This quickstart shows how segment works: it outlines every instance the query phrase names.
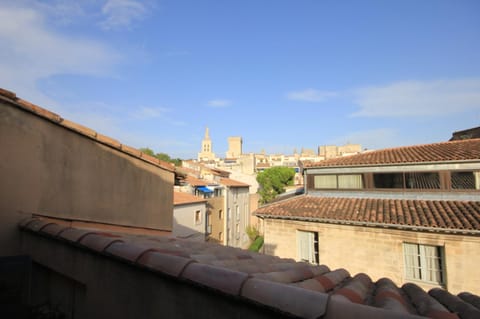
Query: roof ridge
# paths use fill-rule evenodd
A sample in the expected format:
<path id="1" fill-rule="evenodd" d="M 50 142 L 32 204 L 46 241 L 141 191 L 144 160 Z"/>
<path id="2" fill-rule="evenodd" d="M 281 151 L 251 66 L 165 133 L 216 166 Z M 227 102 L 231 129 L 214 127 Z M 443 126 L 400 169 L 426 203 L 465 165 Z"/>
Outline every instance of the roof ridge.
<path id="1" fill-rule="evenodd" d="M 121 152 L 137 158 L 155 166 L 174 172 L 176 167 L 172 164 L 148 155 L 133 147 L 123 144 L 112 138 L 99 133 L 96 131 L 81 124 L 65 119 L 59 115 L 49 110 L 27 101 L 20 98 L 14 92 L 1 88 L 0 89 L 0 99 L 7 101 L 23 110 L 31 113 L 60 126 L 84 136 L 97 142 L 115 149 Z"/>
<path id="2" fill-rule="evenodd" d="M 435 162 L 443 162 L 475 160 L 480 160 L 480 137 L 472 139 L 451 141 L 446 141 L 424 144 L 419 144 L 379 149 L 346 156 L 332 158 L 315 162 L 305 163 L 305 168 L 324 167 L 339 167 L 365 165 L 377 165 L 418 163 Z M 471 147 L 478 145 L 479 147 Z M 465 145 L 464 149 L 461 148 Z"/>

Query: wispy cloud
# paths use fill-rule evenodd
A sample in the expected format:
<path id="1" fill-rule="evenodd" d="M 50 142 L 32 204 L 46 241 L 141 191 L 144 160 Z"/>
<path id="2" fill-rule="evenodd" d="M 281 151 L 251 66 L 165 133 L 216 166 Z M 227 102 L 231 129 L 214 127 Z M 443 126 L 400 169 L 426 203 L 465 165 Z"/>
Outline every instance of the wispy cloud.
<path id="1" fill-rule="evenodd" d="M 113 67 L 121 60 L 121 56 L 111 48 L 98 41 L 64 35 L 50 29 L 45 22 L 45 15 L 40 11 L 36 11 L 26 7 L 0 5 L 0 43 L 2 43 L 2 50 L 0 50 L 0 81 L 3 87 L 16 91 L 21 96 L 35 101 L 44 105 L 55 103 L 39 91 L 37 87 L 37 81 L 59 74 L 106 75 L 111 74 Z"/>
<path id="2" fill-rule="evenodd" d="M 291 100 L 303 101 L 310 102 L 322 102 L 330 98 L 335 97 L 339 94 L 337 92 L 327 91 L 322 91 L 310 88 L 302 90 L 298 91 L 294 91 L 287 93 L 287 98 Z"/>
<path id="3" fill-rule="evenodd" d="M 146 6 L 144 2 L 133 0 L 108 0 L 102 8 L 102 12 L 105 17 L 105 19 L 101 24 L 102 27 L 107 30 L 127 28 L 130 28 L 135 21 L 141 20 L 144 18 L 148 11 Z"/>
<path id="4" fill-rule="evenodd" d="M 85 18 L 87 15 L 87 5 L 86 1 L 79 2 L 66 0 L 53 0 L 48 2 L 42 1 L 25 1 L 31 8 L 35 8 L 43 12 L 47 15 L 53 18 L 52 21 L 53 23 L 61 25 L 67 25 L 73 23 L 80 18 Z"/>
<path id="5" fill-rule="evenodd" d="M 355 103 L 360 106 L 360 110 L 352 115 L 354 116 L 373 117 L 393 117 L 416 116 L 442 116 L 472 110 L 480 110 L 480 79 L 475 78 L 471 79 L 458 79 L 427 81 L 409 81 L 399 82 L 383 86 L 362 88 L 354 91 Z"/>
<path id="6" fill-rule="evenodd" d="M 207 106 L 219 108 L 224 107 L 230 106 L 232 103 L 232 101 L 227 99 L 214 99 L 207 102 Z"/>

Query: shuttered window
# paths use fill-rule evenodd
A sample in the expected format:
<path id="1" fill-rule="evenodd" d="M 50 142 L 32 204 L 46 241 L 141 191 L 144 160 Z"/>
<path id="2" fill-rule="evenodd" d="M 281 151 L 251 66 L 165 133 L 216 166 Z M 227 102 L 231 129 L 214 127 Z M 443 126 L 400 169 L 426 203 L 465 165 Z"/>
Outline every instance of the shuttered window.
<path id="1" fill-rule="evenodd" d="M 442 284 L 445 282 L 444 277 L 443 265 L 444 261 L 443 247 L 438 246 L 404 243 L 405 274 L 407 279 L 424 281 L 431 283 Z"/>
<path id="2" fill-rule="evenodd" d="M 314 232 L 303 231 L 297 230 L 297 260 L 307 262 L 314 264 L 319 264 L 318 245 L 318 233 Z"/>

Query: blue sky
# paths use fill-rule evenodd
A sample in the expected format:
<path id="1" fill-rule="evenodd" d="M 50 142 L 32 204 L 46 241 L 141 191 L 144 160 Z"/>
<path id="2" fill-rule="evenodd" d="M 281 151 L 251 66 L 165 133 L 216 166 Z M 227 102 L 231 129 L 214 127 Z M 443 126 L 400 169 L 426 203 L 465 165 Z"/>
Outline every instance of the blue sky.
<path id="1" fill-rule="evenodd" d="M 403 1 L 225 0 L 150 0 L 16 1 L 2 0 L 0 6 L 0 87 L 14 91 L 19 96 L 134 147 L 148 147 L 175 157 L 194 158 L 199 151 L 205 128 L 209 126 L 215 154 L 225 156 L 228 136 L 243 136 L 243 152 L 291 153 L 302 148 L 316 149 L 319 145 L 357 143 L 369 149 L 435 142 L 448 140 L 453 131 L 480 126 L 480 1 Z"/>

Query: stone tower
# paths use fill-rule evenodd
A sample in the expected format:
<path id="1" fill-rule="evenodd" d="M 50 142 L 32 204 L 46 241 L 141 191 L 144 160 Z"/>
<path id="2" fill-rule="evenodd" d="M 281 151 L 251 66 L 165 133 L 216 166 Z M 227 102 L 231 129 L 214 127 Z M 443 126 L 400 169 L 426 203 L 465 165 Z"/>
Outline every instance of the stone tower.
<path id="1" fill-rule="evenodd" d="M 228 158 L 237 158 L 241 156 L 242 154 L 242 138 L 240 137 L 230 137 L 229 136 L 228 141 L 229 148 L 226 154 L 227 159 Z"/>
<path id="2" fill-rule="evenodd" d="M 198 161 L 208 161 L 213 160 L 215 159 L 215 155 L 212 151 L 212 142 L 209 135 L 209 131 L 208 126 L 205 131 L 205 135 L 202 141 L 201 151 L 198 154 Z"/>

